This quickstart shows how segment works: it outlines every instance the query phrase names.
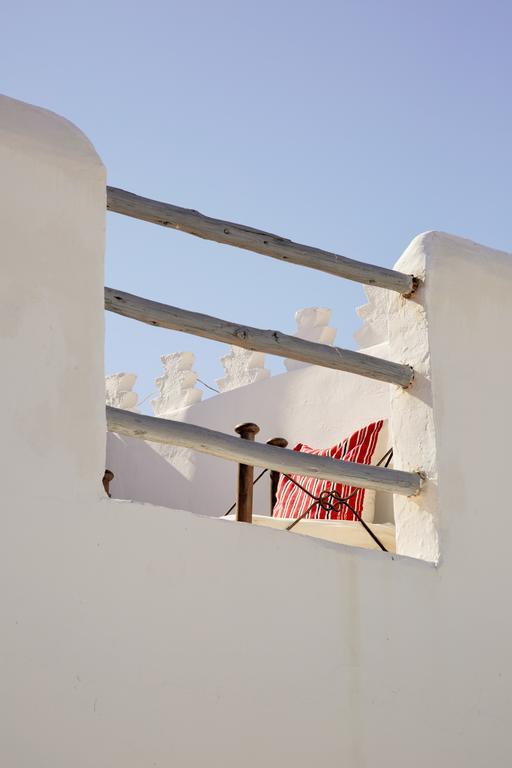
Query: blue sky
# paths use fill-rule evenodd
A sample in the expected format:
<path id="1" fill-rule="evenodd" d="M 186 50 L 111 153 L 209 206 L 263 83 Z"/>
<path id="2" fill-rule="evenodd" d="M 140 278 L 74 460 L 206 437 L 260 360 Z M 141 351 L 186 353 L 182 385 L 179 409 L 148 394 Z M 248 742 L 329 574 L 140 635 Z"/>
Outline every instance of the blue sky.
<path id="1" fill-rule="evenodd" d="M 51 109 L 71 119 L 91 138 L 107 167 L 110 185 L 260 228 L 365 261 L 391 266 L 415 234 L 432 228 L 451 232 L 505 250 L 512 250 L 511 225 L 512 48 L 510 41 L 512 6 L 508 1 L 323 0 L 156 2 L 20 2 L 3 7 L 0 30 L 1 92 Z M 352 333 L 359 324 L 353 308 L 364 301 L 361 287 L 347 281 L 132 220 L 109 214 L 105 284 L 161 301 L 261 327 L 293 332 L 295 309 L 306 306 L 331 306 L 339 345 L 353 347 Z M 223 372 L 218 358 L 226 352 L 225 345 L 150 327 L 116 316 L 107 316 L 106 372 L 131 371 L 140 376 L 136 388 L 142 398 L 153 391 L 162 353 L 190 350 L 196 354 L 199 377 L 212 384 Z M 275 357 L 267 362 L 276 373 L 284 368 Z"/>

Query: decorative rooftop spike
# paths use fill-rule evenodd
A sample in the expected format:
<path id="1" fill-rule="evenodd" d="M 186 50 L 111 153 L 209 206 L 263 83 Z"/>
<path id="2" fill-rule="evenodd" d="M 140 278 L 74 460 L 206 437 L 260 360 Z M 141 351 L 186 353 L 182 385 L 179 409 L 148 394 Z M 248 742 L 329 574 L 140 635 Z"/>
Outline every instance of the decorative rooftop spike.
<path id="1" fill-rule="evenodd" d="M 360 348 L 364 349 L 381 343 L 388 340 L 388 311 L 389 297 L 388 292 L 380 288 L 368 286 L 363 286 L 368 302 L 361 306 L 356 308 L 356 313 L 364 324 L 353 335 Z"/>
<path id="2" fill-rule="evenodd" d="M 331 315 L 331 309 L 319 307 L 311 307 L 297 310 L 294 317 L 297 325 L 297 330 L 294 336 L 310 341 L 323 344 L 332 345 L 336 336 L 336 329 L 329 326 Z M 307 363 L 302 362 L 290 359 L 285 359 L 284 364 L 288 371 L 299 369 L 307 366 Z"/>
<path id="3" fill-rule="evenodd" d="M 196 359 L 192 352 L 179 352 L 165 355 L 160 358 L 164 368 L 164 375 L 156 379 L 156 384 L 160 392 L 160 396 L 151 402 L 155 416 L 163 418 L 180 409 L 201 401 L 203 391 L 195 386 L 198 378 L 197 373 L 192 370 Z"/>
<path id="4" fill-rule="evenodd" d="M 126 373 L 122 372 L 114 374 L 105 377 L 106 399 L 106 404 L 115 407 L 130 411 L 136 411 L 136 407 L 138 400 L 138 394 L 132 390 L 138 375 L 131 373 Z"/>
<path id="5" fill-rule="evenodd" d="M 221 392 L 228 391 L 246 385 L 251 384 L 271 376 L 271 372 L 264 367 L 265 359 L 264 353 L 243 349 L 239 347 L 231 346 L 229 353 L 220 359 L 225 371 L 225 376 L 217 380 L 217 384 Z"/>

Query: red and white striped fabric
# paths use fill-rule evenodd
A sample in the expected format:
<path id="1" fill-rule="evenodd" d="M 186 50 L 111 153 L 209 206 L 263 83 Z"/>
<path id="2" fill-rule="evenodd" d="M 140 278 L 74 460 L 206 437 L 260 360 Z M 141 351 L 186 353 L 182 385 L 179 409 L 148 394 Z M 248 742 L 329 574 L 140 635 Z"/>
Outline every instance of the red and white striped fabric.
<path id="1" fill-rule="evenodd" d="M 335 459 L 366 464 L 370 464 L 373 456 L 383 421 L 379 420 L 357 431 L 348 438 L 329 449 L 314 449 L 302 443 L 297 444 L 293 450 L 321 456 L 327 456 Z M 284 475 L 280 475 L 273 517 L 296 519 L 313 504 L 313 499 Z M 344 499 L 357 490 L 352 486 L 321 479 L 291 475 L 306 491 L 318 498 L 323 491 L 336 491 Z M 346 505 L 340 503 L 335 511 L 326 512 L 317 502 L 306 516 L 306 519 L 355 520 L 356 518 Z M 364 518 L 363 511 L 365 489 L 360 488 L 348 502 L 360 516 Z"/>

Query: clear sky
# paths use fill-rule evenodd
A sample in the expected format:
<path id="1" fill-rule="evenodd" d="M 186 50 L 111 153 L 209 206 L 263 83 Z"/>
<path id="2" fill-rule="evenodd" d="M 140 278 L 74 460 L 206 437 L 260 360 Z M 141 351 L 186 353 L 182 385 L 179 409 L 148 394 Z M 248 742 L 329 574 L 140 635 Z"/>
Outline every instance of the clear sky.
<path id="1" fill-rule="evenodd" d="M 512 131 L 512 3 L 508 0 L 304 0 L 90 1 L 86 3 L 19 0 L 2 6 L 0 30 L 1 92 L 52 109 L 76 123 L 92 139 L 108 170 L 109 184 L 269 231 L 365 261 L 391 266 L 415 234 L 436 228 L 511 251 Z M 261 327 L 293 332 L 295 309 L 308 306 L 331 307 L 339 346 L 353 346 L 352 333 L 359 324 L 353 308 L 365 300 L 360 285 L 140 222 L 109 214 L 105 284 L 164 302 Z M 199 377 L 212 384 L 223 374 L 219 359 L 227 351 L 224 345 L 154 328 L 112 315 L 107 317 L 106 372 L 129 371 L 140 375 L 136 389 L 143 398 L 155 389 L 153 380 L 161 373 L 160 354 L 193 350 Z M 276 357 L 267 361 L 275 372 L 285 370 Z"/>

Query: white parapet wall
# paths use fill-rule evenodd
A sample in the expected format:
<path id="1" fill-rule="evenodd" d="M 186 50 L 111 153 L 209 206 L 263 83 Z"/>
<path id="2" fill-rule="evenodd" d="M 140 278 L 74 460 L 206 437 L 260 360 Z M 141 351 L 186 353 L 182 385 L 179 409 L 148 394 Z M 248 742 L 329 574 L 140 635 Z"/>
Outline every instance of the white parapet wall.
<path id="1" fill-rule="evenodd" d="M 76 128 L 58 116 L 4 97 L 0 99 L 0 228 L 4 257 L 0 307 L 1 394 L 4 405 L 0 536 L 2 665 L 0 765 L 18 768 L 138 768 L 142 766 L 321 767 L 373 768 L 383 765 L 405 768 L 508 766 L 511 762 L 510 730 L 512 629 L 508 601 L 512 523 L 506 492 L 510 366 L 505 355 L 512 318 L 512 257 L 441 233 L 421 236 L 399 266 L 419 257 L 425 268 L 424 293 L 398 307 L 390 327 L 402 324 L 413 305 L 425 316 L 429 345 L 424 385 L 404 395 L 391 422 L 401 431 L 400 460 L 415 462 L 425 457 L 407 452 L 415 422 L 435 441 L 434 463 L 426 468 L 436 496 L 434 511 L 423 501 L 418 531 L 437 530 L 440 558 L 437 568 L 420 560 L 334 544 L 259 526 L 222 521 L 178 510 L 105 498 L 101 484 L 105 454 L 103 343 L 103 259 L 105 216 L 105 172 L 92 146 Z M 412 507 L 401 510 L 405 541 L 412 542 Z M 398 347 L 390 340 L 394 357 L 415 355 L 410 343 Z M 433 429 L 419 404 L 433 417 Z"/>
<path id="2" fill-rule="evenodd" d="M 105 386 L 98 355 L 102 354 L 104 329 L 102 284 L 105 217 L 105 169 L 88 139 L 66 120 L 3 96 L 0 103 L 0 230 L 2 261 L 0 288 L 3 426 L 4 446 L 2 493 L 24 495 L 28 486 L 45 499 L 66 495 L 70 500 L 100 498 L 101 482 L 91 487 L 90 478 L 102 474 L 103 438 L 97 424 L 104 419 Z"/>

